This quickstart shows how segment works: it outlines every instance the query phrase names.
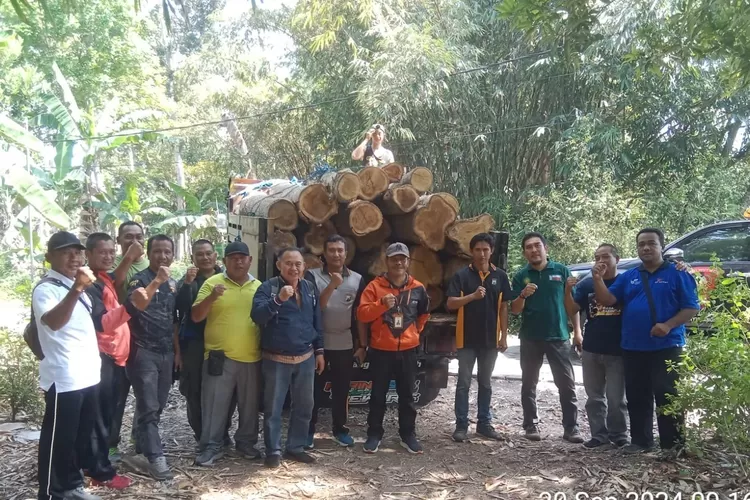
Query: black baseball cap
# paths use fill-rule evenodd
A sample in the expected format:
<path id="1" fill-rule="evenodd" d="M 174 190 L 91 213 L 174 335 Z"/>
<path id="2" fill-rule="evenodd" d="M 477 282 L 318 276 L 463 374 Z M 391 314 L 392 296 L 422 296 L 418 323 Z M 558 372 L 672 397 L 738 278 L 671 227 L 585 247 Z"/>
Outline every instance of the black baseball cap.
<path id="1" fill-rule="evenodd" d="M 250 256 L 249 248 L 246 244 L 240 241 L 236 241 L 229 244 L 225 249 L 224 256 L 225 258 L 233 254 L 240 254 Z"/>
<path id="2" fill-rule="evenodd" d="M 50 252 L 70 247 L 75 247 L 81 250 L 85 250 L 85 246 L 81 242 L 74 234 L 64 231 L 60 231 L 53 234 L 48 241 L 47 251 Z"/>
<path id="3" fill-rule="evenodd" d="M 386 252 L 386 257 L 390 257 L 398 255 L 402 255 L 408 258 L 411 257 L 407 246 L 402 243 L 398 242 L 392 244 L 387 247 Z"/>

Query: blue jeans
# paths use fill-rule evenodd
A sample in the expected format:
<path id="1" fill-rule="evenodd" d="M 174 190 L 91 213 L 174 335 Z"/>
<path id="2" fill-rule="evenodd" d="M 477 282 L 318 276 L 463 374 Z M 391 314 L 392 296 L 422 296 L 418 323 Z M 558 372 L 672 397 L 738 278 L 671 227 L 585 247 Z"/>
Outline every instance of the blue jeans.
<path id="1" fill-rule="evenodd" d="M 291 407 L 287 437 L 286 452 L 298 453 L 302 452 L 307 440 L 308 432 L 314 404 L 315 356 L 311 357 L 299 364 L 289 364 L 263 359 L 262 366 L 264 385 L 264 438 L 266 455 L 281 454 L 281 433 L 283 405 L 288 391 L 291 391 Z"/>
<path id="2" fill-rule="evenodd" d="M 471 348 L 458 349 L 457 356 L 459 363 L 458 378 L 456 390 L 455 401 L 456 429 L 468 430 L 469 393 L 474 365 L 478 363 L 477 381 L 478 385 L 478 397 L 477 402 L 478 410 L 477 427 L 490 425 L 492 418 L 490 408 L 492 392 L 491 379 L 498 353 L 496 349 L 490 348 L 477 349 Z"/>

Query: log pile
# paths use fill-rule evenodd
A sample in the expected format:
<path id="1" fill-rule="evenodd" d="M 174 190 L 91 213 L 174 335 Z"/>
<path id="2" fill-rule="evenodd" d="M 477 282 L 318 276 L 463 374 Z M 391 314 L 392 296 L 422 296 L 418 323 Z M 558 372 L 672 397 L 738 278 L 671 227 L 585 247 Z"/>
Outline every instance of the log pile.
<path id="1" fill-rule="evenodd" d="M 304 248 L 304 256 L 308 267 L 321 267 L 325 240 L 334 233 L 344 236 L 347 242 L 347 265 L 368 279 L 386 272 L 385 251 L 389 243 L 402 242 L 409 246 L 411 255 L 410 274 L 425 285 L 431 300 L 431 310 L 438 310 L 444 305 L 448 284 L 455 273 L 469 263 L 469 242 L 476 233 L 491 231 L 495 222 L 488 213 L 465 219 L 458 218 L 460 203 L 451 193 L 433 192 L 433 173 L 426 167 L 408 169 L 396 162 L 381 168 L 367 167 L 355 172 L 349 170 L 333 171 L 324 174 L 319 181 L 307 185 L 279 184 L 262 193 L 253 193 L 240 201 L 240 214 L 264 216 L 273 219 L 274 231 L 269 239 L 275 248 L 295 243 Z"/>

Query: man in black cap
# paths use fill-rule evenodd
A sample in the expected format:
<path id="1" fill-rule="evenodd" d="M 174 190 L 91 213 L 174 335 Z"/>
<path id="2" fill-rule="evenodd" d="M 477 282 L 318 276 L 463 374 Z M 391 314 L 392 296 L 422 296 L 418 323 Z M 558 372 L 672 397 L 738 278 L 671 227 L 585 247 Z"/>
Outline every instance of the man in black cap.
<path id="1" fill-rule="evenodd" d="M 199 291 L 191 312 L 191 319 L 195 322 L 205 321 L 204 338 L 205 358 L 202 375 L 202 425 L 199 454 L 195 461 L 196 465 L 209 466 L 222 457 L 227 418 L 231 415 L 233 395 L 236 391 L 239 413 L 239 424 L 235 436 L 236 448 L 245 458 L 256 459 L 262 456 L 256 448 L 259 433 L 258 420 L 261 368 L 260 334 L 257 326 L 250 317 L 254 296 L 261 283 L 248 273 L 252 261 L 247 244 L 240 242 L 231 242 L 225 249 L 224 263 L 226 271 L 206 279 Z"/>
<path id="2" fill-rule="evenodd" d="M 84 264 L 84 247 L 75 235 L 60 231 L 50 238 L 45 257 L 52 268 L 36 286 L 32 294 L 32 327 L 36 329 L 40 346 L 44 356 L 39 365 L 40 386 L 45 393 L 45 412 L 40 437 L 38 461 L 39 499 L 97 500 L 101 497 L 86 492 L 80 468 L 86 445 L 90 439 L 98 409 L 98 385 L 100 381 L 100 362 L 96 333 L 91 316 L 91 301 L 84 291 L 96 281 L 94 274 Z"/>

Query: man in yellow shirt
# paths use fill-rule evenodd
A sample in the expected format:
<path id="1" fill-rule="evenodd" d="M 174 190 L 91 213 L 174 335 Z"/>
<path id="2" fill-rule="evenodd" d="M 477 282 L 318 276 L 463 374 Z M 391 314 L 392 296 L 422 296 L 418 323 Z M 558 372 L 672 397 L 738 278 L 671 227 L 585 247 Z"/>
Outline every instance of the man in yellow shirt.
<path id="1" fill-rule="evenodd" d="M 236 449 L 247 458 L 256 459 L 262 456 L 255 447 L 258 439 L 258 416 L 261 370 L 260 331 L 250 316 L 254 295 L 261 282 L 250 275 L 249 270 L 252 258 L 247 245 L 241 242 L 232 242 L 226 248 L 224 258 L 225 272 L 208 278 L 201 287 L 191 311 L 191 317 L 194 322 L 206 320 L 204 345 L 205 351 L 202 380 L 202 427 L 199 454 L 195 461 L 196 465 L 211 466 L 224 455 L 223 446 L 227 418 L 233 394 L 236 388 L 238 397 L 239 425 L 235 437 Z"/>

